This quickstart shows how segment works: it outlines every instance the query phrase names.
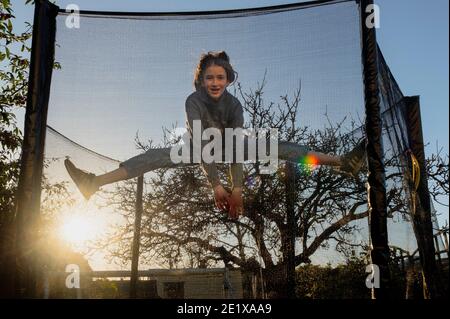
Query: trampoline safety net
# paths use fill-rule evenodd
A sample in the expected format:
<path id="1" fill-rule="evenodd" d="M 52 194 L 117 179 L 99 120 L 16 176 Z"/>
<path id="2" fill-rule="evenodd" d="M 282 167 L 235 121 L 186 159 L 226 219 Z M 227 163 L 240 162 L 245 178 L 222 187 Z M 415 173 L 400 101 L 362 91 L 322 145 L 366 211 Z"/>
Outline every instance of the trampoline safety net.
<path id="1" fill-rule="evenodd" d="M 136 212 L 136 178 L 107 185 L 86 201 L 72 182 L 64 166 L 67 157 L 80 168 L 98 175 L 118 168 L 121 162 L 154 148 L 171 147 L 185 131 L 185 100 L 195 90 L 193 83 L 194 72 L 202 52 L 226 50 L 238 77 L 227 89 L 243 104 L 245 129 L 277 128 L 281 140 L 308 146 L 310 150 L 331 155 L 345 155 L 365 138 L 365 109 L 359 1 L 321 1 L 260 9 L 189 13 L 134 13 L 80 12 L 78 27 L 71 26 L 72 14 L 60 10 L 56 18 L 55 62 L 60 66 L 53 70 L 48 110 L 41 203 L 42 228 L 48 239 L 46 253 L 50 259 L 64 251 L 81 253 L 88 262 L 83 265 L 85 271 L 129 270 L 131 265 L 132 243 Z M 187 298 L 269 298 L 289 295 L 288 262 L 296 268 L 297 298 L 371 298 L 365 283 L 370 244 L 367 196 L 367 165 L 363 166 L 357 178 L 349 177 L 334 166 L 279 160 L 277 172 L 262 174 L 260 163 L 247 161 L 244 166 L 244 214 L 237 220 L 229 219 L 226 213 L 215 208 L 213 192 L 199 165 L 156 169 L 145 174 L 140 229 L 139 269 L 201 269 L 204 273 L 203 281 L 183 275 L 168 278 L 155 272 L 148 276 L 155 281 L 156 294 L 163 297 L 180 296 Z M 400 272 L 411 259 L 394 259 L 399 256 L 417 257 L 417 243 L 412 226 L 411 161 L 406 152 L 410 148 L 405 99 L 378 48 L 378 65 L 386 182 L 389 244 L 392 250 L 392 259 Z M 208 281 L 208 269 L 240 269 L 240 275 L 229 280 Z M 217 164 L 223 186 L 231 188 L 227 164 Z M 60 266 L 46 262 L 48 273 L 61 271 Z M 339 278 L 355 281 L 353 288 L 337 282 Z M 169 282 L 184 282 L 183 289 L 176 285 Z M 48 245 L 59 246 L 48 250 Z"/>

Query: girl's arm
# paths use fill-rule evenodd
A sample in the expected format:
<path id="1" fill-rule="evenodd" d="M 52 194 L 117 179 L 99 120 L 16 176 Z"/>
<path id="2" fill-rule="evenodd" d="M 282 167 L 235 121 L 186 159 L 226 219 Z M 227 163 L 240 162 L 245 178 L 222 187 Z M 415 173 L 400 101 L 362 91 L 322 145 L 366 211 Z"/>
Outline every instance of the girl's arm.
<path id="1" fill-rule="evenodd" d="M 210 163 L 206 163 L 202 160 L 200 165 L 204 173 L 212 187 L 214 193 L 215 203 L 218 208 L 222 210 L 229 210 L 229 199 L 230 195 L 223 187 L 220 182 L 217 168 L 214 162 Z M 187 98 L 186 105 L 186 109 L 187 127 L 192 137 L 193 129 L 193 120 L 201 120 L 201 115 L 199 111 L 198 107 L 194 102 Z M 193 152 L 200 152 L 196 154 L 201 154 L 202 151 L 207 142 L 202 140 L 201 143 L 201 149 L 197 149 L 193 148 Z M 203 132 L 203 126 L 201 126 L 200 132 Z"/>
<path id="2" fill-rule="evenodd" d="M 242 188 L 243 184 L 243 163 L 232 163 L 230 166 L 230 172 L 233 189 L 236 188 Z M 243 128 L 244 123 L 243 110 L 242 106 L 239 102 L 236 106 L 233 116 L 232 127 L 234 129 L 239 128 Z"/>
<path id="3" fill-rule="evenodd" d="M 233 219 L 237 219 L 239 215 L 243 213 L 242 184 L 243 186 L 243 163 L 230 163 L 230 173 L 233 187 L 231 195 L 228 202 L 229 204 L 229 217 Z M 240 103 L 238 103 L 234 113 L 232 127 L 233 129 L 238 128 L 243 128 L 244 121 L 243 114 L 243 109 Z"/>

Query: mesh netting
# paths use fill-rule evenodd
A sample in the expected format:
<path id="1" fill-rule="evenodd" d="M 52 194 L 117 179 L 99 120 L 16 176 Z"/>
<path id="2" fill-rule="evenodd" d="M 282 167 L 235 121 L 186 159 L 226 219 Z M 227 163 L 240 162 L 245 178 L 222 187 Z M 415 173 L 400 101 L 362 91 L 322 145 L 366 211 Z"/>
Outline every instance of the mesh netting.
<path id="1" fill-rule="evenodd" d="M 45 155 L 47 163 L 44 173 L 50 186 L 63 181 L 71 200 L 61 204 L 61 210 L 52 213 L 63 222 L 66 215 L 100 216 L 119 227 L 99 232 L 97 241 L 81 244 L 77 248 L 89 254 L 91 267 L 97 270 L 129 268 L 134 214 L 135 182 L 131 180 L 104 187 L 86 204 L 64 169 L 63 160 L 69 156 L 79 168 L 98 174 L 117 168 L 119 163 L 150 148 L 168 146 L 185 122 L 185 99 L 193 90 L 193 73 L 201 53 L 214 50 L 226 50 L 239 77 L 229 89 L 244 105 L 245 127 L 268 127 L 280 123 L 280 138 L 308 146 L 315 151 L 338 155 L 346 154 L 363 136 L 364 108 L 359 7 L 355 1 L 337 1 L 306 6 L 294 5 L 275 10 L 256 10 L 208 14 L 125 14 L 81 13 L 79 28 L 67 28 L 68 15 L 61 12 L 57 18 L 56 61 L 62 65 L 53 74 L 49 106 Z M 295 209 L 296 264 L 339 265 L 366 252 L 369 244 L 365 168 L 359 175 L 359 180 L 349 178 L 329 166 L 313 167 L 297 164 L 294 176 L 288 179 L 285 173 L 285 162 L 281 161 L 277 174 L 258 175 L 258 164 L 246 163 L 244 197 L 246 214 L 238 221 L 231 221 L 221 212 L 215 210 L 210 188 L 198 167 L 162 169 L 146 173 L 141 243 L 141 267 L 149 268 L 218 267 L 233 266 L 262 275 L 259 266 L 266 270 L 279 269 L 286 259 L 286 190 L 292 182 L 296 189 Z M 417 248 L 404 199 L 408 198 L 403 173 L 407 163 L 400 157 L 407 147 L 403 119 L 397 116 L 403 96 L 384 62 L 380 57 L 380 78 L 388 193 L 396 194 L 389 202 L 389 243 L 412 254 Z M 57 192 L 44 191 L 44 204 L 59 200 Z M 227 184 L 227 170 L 224 166 L 222 178 Z M 104 258 L 107 249 L 113 259 Z M 265 287 L 254 288 L 260 295 Z"/>
<path id="2" fill-rule="evenodd" d="M 379 64 L 378 68 L 379 72 L 380 102 L 383 124 L 383 138 L 385 157 L 387 159 L 394 158 L 394 163 L 385 160 L 385 165 L 386 175 L 390 176 L 398 174 L 398 177 L 387 183 L 387 193 L 393 191 L 399 184 L 403 185 L 404 189 L 401 195 L 402 200 L 407 204 L 402 212 L 398 217 L 410 223 L 401 224 L 402 230 L 399 235 L 395 235 L 398 231 L 398 224 L 393 223 L 389 219 L 389 240 L 391 245 L 405 249 L 412 254 L 417 254 L 417 243 L 415 239 L 412 225 L 411 212 L 415 211 L 412 195 L 415 188 L 412 181 L 412 164 L 409 151 L 411 150 L 410 139 L 408 135 L 408 121 L 407 110 L 408 106 L 401 91 L 386 62 L 379 48 Z M 434 208 L 430 202 L 433 228 L 433 235 L 439 231 L 439 227 Z M 442 239 L 438 237 L 438 246 L 443 245 Z M 407 231 L 404 230 L 409 227 L 411 228 Z"/>

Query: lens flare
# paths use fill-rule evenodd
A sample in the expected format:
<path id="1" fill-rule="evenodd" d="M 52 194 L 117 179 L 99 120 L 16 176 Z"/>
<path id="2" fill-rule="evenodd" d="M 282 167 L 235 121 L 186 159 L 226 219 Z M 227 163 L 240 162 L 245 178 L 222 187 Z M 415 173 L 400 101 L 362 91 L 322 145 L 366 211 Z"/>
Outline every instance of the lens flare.
<path id="1" fill-rule="evenodd" d="M 317 157 L 310 155 L 306 155 L 300 159 L 298 163 L 298 167 L 300 171 L 305 173 L 309 175 L 311 174 L 313 170 L 317 167 L 319 162 Z"/>

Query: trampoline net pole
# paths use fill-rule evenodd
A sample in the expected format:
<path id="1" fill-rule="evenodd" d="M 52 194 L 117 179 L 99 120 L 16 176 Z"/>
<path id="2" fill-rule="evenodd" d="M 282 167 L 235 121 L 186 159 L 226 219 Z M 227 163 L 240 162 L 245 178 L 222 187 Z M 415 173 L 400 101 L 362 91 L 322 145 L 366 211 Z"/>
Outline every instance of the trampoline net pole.
<path id="1" fill-rule="evenodd" d="M 54 55 L 56 24 L 56 18 L 59 8 L 46 1 L 35 1 L 34 23 L 27 102 L 24 129 L 24 138 L 22 148 L 19 183 L 16 200 L 16 252 L 15 289 L 17 297 L 38 297 L 38 290 L 40 269 L 38 239 L 39 230 L 38 225 L 40 213 L 41 186 L 48 104 L 49 100 L 51 79 L 54 60 Z"/>

